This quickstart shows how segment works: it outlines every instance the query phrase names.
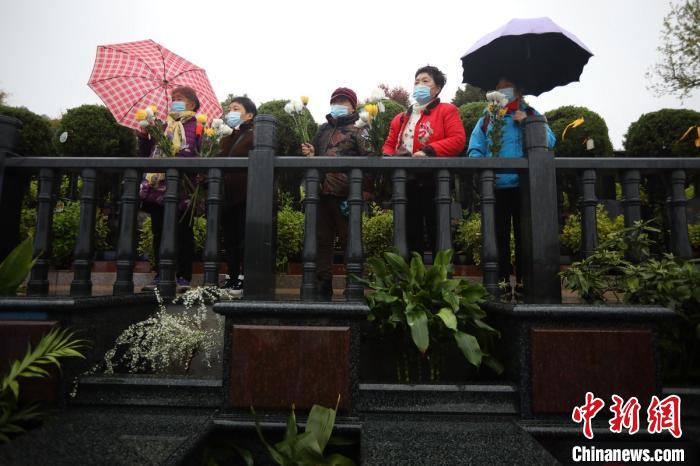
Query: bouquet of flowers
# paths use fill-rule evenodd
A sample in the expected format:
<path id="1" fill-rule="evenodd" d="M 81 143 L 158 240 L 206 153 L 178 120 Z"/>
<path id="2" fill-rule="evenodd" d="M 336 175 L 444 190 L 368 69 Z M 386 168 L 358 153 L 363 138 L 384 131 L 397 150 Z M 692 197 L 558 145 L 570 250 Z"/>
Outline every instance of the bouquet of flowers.
<path id="1" fill-rule="evenodd" d="M 504 123 L 503 119 L 507 112 L 506 107 L 508 103 L 508 99 L 501 93 L 497 91 L 493 91 L 486 94 L 488 104 L 485 110 L 485 114 L 489 117 L 492 127 L 490 135 L 491 143 L 491 149 L 492 157 L 499 157 L 502 143 L 502 128 Z"/>
<path id="2" fill-rule="evenodd" d="M 284 111 L 292 117 L 293 123 L 293 130 L 298 140 L 302 143 L 309 143 L 311 138 L 308 131 L 308 127 L 312 120 L 312 117 L 307 107 L 309 98 L 306 96 L 301 96 L 299 101 L 290 101 L 284 106 Z"/>
<path id="3" fill-rule="evenodd" d="M 157 117 L 157 107 L 153 104 L 142 109 L 138 109 L 135 114 L 135 119 L 139 122 L 139 126 L 146 131 L 155 142 L 157 148 L 160 153 L 165 156 L 174 156 L 176 153 L 176 149 L 172 143 L 172 141 L 166 134 L 166 123 Z"/>
<path id="4" fill-rule="evenodd" d="M 206 126 L 207 120 L 207 116 L 200 113 L 197 117 L 198 124 L 202 125 L 201 142 L 198 152 L 198 156 L 207 158 L 219 155 L 221 148 L 221 141 L 223 137 L 230 135 L 233 131 L 230 127 L 225 124 L 222 119 L 213 119 L 210 126 Z M 200 176 L 193 180 L 186 176 L 182 178 L 187 195 L 186 206 L 182 219 L 189 215 L 189 221 L 190 225 L 194 225 L 196 211 L 201 209 L 205 198 L 204 190 L 201 186 L 200 180 L 202 181 Z"/>
<path id="5" fill-rule="evenodd" d="M 354 125 L 360 128 L 367 128 L 367 131 L 369 143 L 374 153 L 378 154 L 382 154 L 382 147 L 388 134 L 390 121 L 385 118 L 377 118 L 378 115 L 386 111 L 383 101 L 387 99 L 386 95 L 381 88 L 377 88 L 372 93 L 370 98 L 359 114 L 359 118 Z"/>

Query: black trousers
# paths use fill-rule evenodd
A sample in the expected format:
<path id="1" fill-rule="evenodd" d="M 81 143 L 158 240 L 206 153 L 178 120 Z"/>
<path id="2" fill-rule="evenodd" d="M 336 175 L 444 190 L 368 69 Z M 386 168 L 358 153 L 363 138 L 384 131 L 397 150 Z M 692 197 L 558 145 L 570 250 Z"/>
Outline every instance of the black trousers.
<path id="1" fill-rule="evenodd" d="M 513 226 L 515 249 L 515 273 L 517 283 L 522 283 L 522 253 L 520 229 L 520 188 L 495 189 L 495 197 L 496 201 L 495 210 L 495 228 L 498 253 L 499 275 L 499 282 L 504 280 L 509 283 L 509 278 L 512 271 L 510 241 L 511 221 Z"/>
<path id="2" fill-rule="evenodd" d="M 189 282 L 192 278 L 192 264 L 194 260 L 194 238 L 192 226 L 189 223 L 189 217 L 185 215 L 185 218 L 178 219 L 177 230 L 176 276 L 186 278 Z M 156 270 L 159 271 L 160 249 L 164 219 L 164 207 L 159 205 L 148 202 L 142 202 L 142 209 L 151 215 L 154 254 L 156 262 Z M 182 211 L 177 213 L 182 216 Z"/>
<path id="3" fill-rule="evenodd" d="M 434 253 L 436 241 L 436 224 L 435 187 L 433 183 L 425 183 L 420 180 L 409 180 L 406 184 L 406 194 L 407 198 L 406 215 L 406 230 L 407 246 L 409 253 L 415 251 L 422 255 L 426 248 L 426 237 L 427 239 L 427 249 Z"/>
<path id="4" fill-rule="evenodd" d="M 224 247 L 226 252 L 225 259 L 227 263 L 229 276 L 234 279 L 243 272 L 243 261 L 245 234 L 245 229 L 246 207 L 245 203 L 237 204 L 225 204 L 223 209 L 222 220 L 222 232 Z"/>

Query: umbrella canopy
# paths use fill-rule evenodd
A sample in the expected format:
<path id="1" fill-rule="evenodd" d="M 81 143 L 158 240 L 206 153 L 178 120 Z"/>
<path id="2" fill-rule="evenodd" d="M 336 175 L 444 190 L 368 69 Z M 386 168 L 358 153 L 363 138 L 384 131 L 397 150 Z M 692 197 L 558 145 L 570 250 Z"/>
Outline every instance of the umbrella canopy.
<path id="1" fill-rule="evenodd" d="M 522 88 L 527 95 L 538 95 L 559 86 L 578 81 L 583 68 L 593 54 L 589 50 L 576 36 L 558 26 L 548 17 L 525 19 L 513 19 L 503 26 L 481 38 L 462 56 L 463 74 L 463 82 L 486 90 L 495 88 L 500 78 L 506 77 Z"/>
<path id="2" fill-rule="evenodd" d="M 125 126 L 137 129 L 138 123 L 133 116 L 136 109 L 151 105 L 156 105 L 159 118 L 164 120 L 170 107 L 170 94 L 173 88 L 183 86 L 190 87 L 195 90 L 201 105 L 199 112 L 215 117 L 222 115 L 222 110 L 204 70 L 200 68 L 151 40 L 98 46 L 94 67 L 88 84 L 102 100 L 118 122 Z"/>

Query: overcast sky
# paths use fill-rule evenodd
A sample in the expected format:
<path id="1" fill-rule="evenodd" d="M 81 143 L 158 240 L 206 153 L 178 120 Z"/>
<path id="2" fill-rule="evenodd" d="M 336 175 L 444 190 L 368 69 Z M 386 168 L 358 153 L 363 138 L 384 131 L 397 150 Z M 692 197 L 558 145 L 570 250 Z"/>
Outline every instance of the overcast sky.
<path id="1" fill-rule="evenodd" d="M 645 73 L 658 59 L 657 50 L 662 20 L 670 6 L 665 0 L 562 0 L 440 1 L 383 1 L 379 0 L 323 1 L 187 1 L 105 0 L 55 1 L 24 0 L 3 2 L 0 35 L 0 88 L 9 94 L 8 104 L 24 106 L 37 113 L 58 117 L 67 109 L 81 104 L 101 102 L 87 85 L 93 65 L 97 45 L 152 39 L 207 70 L 215 92 L 222 101 L 228 93 L 247 94 L 258 104 L 271 99 L 296 99 L 301 95 L 310 95 L 309 105 L 317 121 L 328 111 L 328 99 L 334 87 L 349 86 L 364 100 L 380 82 L 411 89 L 415 70 L 426 63 L 440 67 L 448 77 L 442 100 L 451 100 L 461 80 L 461 55 L 482 36 L 514 18 L 547 16 L 580 38 L 594 54 L 583 71 L 580 81 L 527 100 L 542 112 L 564 105 L 584 105 L 606 118 L 614 148 L 622 148 L 623 136 L 629 125 L 643 113 L 665 108 L 700 109 L 700 92 L 682 102 L 674 97 L 657 98 L 648 88 Z"/>

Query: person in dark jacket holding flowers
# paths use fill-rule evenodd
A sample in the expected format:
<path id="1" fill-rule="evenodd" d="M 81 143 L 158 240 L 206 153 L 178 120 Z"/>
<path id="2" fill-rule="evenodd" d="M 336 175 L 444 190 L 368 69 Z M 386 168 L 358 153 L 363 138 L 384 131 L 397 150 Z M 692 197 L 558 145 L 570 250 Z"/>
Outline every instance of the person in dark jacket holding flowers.
<path id="1" fill-rule="evenodd" d="M 229 278 L 223 286 L 241 294 L 243 290 L 243 278 L 242 261 L 243 257 L 247 192 L 247 175 L 245 171 L 234 171 L 224 174 L 224 198 L 222 218 L 222 230 Z M 229 105 L 229 111 L 224 117 L 224 122 L 233 129 L 232 134 L 221 139 L 221 157 L 247 157 L 254 144 L 254 118 L 258 112 L 254 103 L 249 97 L 234 97 Z"/>
<path id="2" fill-rule="evenodd" d="M 196 119 L 196 111 L 200 108 L 200 103 L 194 90 L 188 87 L 179 87 L 172 90 L 172 101 L 167 120 L 165 135 L 171 142 L 173 154 L 161 154 L 154 140 L 145 131 L 138 132 L 139 152 L 140 157 L 164 156 L 196 157 L 200 146 L 202 127 Z M 141 209 L 151 215 L 153 242 L 153 248 L 157 270 L 159 270 L 160 248 L 164 217 L 165 178 L 164 173 L 147 173 L 140 187 Z M 176 273 L 178 289 L 183 290 L 189 287 L 192 276 L 192 265 L 194 254 L 194 241 L 193 230 L 188 218 L 181 214 L 177 227 L 178 240 Z M 180 211 L 185 211 L 187 200 L 183 197 L 179 202 Z M 145 289 L 151 289 L 160 282 L 157 274 L 151 285 Z"/>
<path id="3" fill-rule="evenodd" d="M 395 116 L 391 123 L 389 133 L 382 150 L 385 155 L 391 156 L 430 157 L 452 157 L 460 155 L 465 147 L 466 137 L 457 107 L 449 103 L 441 103 L 438 96 L 446 82 L 446 76 L 435 66 L 425 66 L 418 69 L 415 74 L 413 97 L 416 102 L 406 111 Z M 422 255 L 425 250 L 424 233 L 427 233 L 429 249 L 435 250 L 436 226 L 434 196 L 435 186 L 433 173 L 419 173 L 410 177 L 406 185 L 407 204 L 406 211 L 406 233 L 408 250 L 417 252 Z"/>
<path id="4" fill-rule="evenodd" d="M 357 97 L 354 91 L 346 87 L 341 87 L 333 91 L 330 100 L 330 112 L 326 117 L 327 122 L 320 126 L 311 143 L 301 144 L 302 155 L 309 156 L 363 156 L 372 154 L 364 130 L 355 125 L 359 118 L 357 111 Z M 332 298 L 332 266 L 334 239 L 338 234 L 341 244 L 345 244 L 347 233 L 347 209 L 348 181 L 345 173 L 326 173 L 321 182 L 317 228 L 318 234 L 317 276 L 320 295 L 327 300 Z M 369 199 L 371 189 L 364 186 L 363 198 Z"/>

